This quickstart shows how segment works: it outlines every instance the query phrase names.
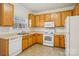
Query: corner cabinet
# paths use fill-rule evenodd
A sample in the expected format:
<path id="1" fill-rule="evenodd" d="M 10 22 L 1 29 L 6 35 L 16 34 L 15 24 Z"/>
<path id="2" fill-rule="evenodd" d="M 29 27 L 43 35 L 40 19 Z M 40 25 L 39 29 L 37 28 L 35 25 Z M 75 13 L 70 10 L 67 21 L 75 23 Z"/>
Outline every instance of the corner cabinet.
<path id="1" fill-rule="evenodd" d="M 12 4 L 6 3 L 0 3 L 0 26 L 13 26 L 13 20 L 14 10 L 14 6 Z"/>
<path id="2" fill-rule="evenodd" d="M 43 44 L 43 34 L 36 34 L 36 43 Z"/>

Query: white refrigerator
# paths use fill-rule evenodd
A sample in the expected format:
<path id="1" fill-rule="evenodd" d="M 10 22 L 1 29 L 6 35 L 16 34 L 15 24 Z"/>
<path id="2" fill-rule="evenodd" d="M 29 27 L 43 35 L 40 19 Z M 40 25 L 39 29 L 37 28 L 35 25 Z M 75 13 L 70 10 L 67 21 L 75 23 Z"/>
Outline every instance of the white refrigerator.
<path id="1" fill-rule="evenodd" d="M 65 51 L 65 55 L 68 56 L 79 56 L 79 16 L 71 16 L 67 17 L 67 18 L 65 22 L 65 29 L 66 33 L 65 42 L 65 47 L 66 47 Z"/>

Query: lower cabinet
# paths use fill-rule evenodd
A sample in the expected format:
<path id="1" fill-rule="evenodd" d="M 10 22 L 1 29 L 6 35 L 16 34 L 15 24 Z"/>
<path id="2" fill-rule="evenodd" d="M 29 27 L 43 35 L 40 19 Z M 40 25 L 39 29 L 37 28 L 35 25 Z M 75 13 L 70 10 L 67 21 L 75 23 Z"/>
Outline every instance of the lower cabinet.
<path id="1" fill-rule="evenodd" d="M 22 39 L 22 50 L 26 49 L 28 46 L 28 36 L 23 36 Z"/>
<path id="2" fill-rule="evenodd" d="M 36 35 L 34 34 L 32 34 L 32 43 L 35 44 L 36 42 Z"/>
<path id="3" fill-rule="evenodd" d="M 54 46 L 57 47 L 61 48 L 65 48 L 65 40 L 64 35 L 54 35 Z"/>
<path id="4" fill-rule="evenodd" d="M 36 43 L 44 44 L 43 43 L 43 34 L 36 34 Z"/>
<path id="5" fill-rule="evenodd" d="M 54 46 L 56 47 L 60 47 L 59 42 L 59 35 L 55 35 L 54 38 Z"/>
<path id="6" fill-rule="evenodd" d="M 60 35 L 60 46 L 61 48 L 65 48 L 65 39 L 64 35 Z"/>
<path id="7" fill-rule="evenodd" d="M 31 46 L 33 43 L 32 35 L 29 35 L 28 42 L 28 46 Z"/>
<path id="8" fill-rule="evenodd" d="M 36 43 L 35 36 L 36 38 L 35 34 L 30 34 L 32 35 L 24 35 L 22 38 L 22 50 L 24 50 L 29 47 Z"/>

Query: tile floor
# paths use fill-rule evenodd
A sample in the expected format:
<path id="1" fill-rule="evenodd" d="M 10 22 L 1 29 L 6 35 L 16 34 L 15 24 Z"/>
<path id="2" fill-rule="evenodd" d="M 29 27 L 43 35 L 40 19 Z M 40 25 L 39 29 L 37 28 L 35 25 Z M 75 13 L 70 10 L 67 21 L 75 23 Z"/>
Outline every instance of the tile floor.
<path id="1" fill-rule="evenodd" d="M 64 56 L 65 54 L 64 53 L 64 49 L 58 48 L 54 48 L 46 46 L 40 45 L 41 44 L 36 44 L 31 47 L 25 50 L 17 56 Z"/>

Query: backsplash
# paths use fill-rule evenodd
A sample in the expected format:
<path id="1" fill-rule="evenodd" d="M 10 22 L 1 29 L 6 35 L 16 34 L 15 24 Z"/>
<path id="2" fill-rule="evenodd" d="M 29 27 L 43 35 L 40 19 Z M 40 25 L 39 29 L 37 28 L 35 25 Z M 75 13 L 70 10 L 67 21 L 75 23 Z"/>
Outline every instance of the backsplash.
<path id="1" fill-rule="evenodd" d="M 65 33 L 65 28 L 63 27 L 59 27 L 61 28 L 55 28 L 57 34 L 58 33 Z"/>
<path id="2" fill-rule="evenodd" d="M 13 28 L 11 27 L 0 27 L 0 32 L 7 32 L 11 29 Z"/>

